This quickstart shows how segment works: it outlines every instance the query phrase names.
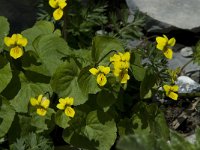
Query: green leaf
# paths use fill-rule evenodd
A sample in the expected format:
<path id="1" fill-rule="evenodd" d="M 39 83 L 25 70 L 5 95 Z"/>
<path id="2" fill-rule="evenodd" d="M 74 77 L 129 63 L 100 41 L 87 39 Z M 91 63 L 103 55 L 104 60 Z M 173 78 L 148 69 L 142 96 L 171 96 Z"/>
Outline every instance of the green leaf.
<path id="1" fill-rule="evenodd" d="M 154 85 L 155 85 L 156 81 L 156 76 L 148 70 L 145 72 L 145 76 L 144 79 L 141 84 L 140 89 L 140 95 L 141 99 L 151 98 L 149 97 L 153 96 L 151 94 L 151 90 Z"/>
<path id="2" fill-rule="evenodd" d="M 40 133 L 44 131 L 49 129 L 48 125 L 53 126 L 52 125 L 53 123 L 54 122 L 52 118 L 51 117 L 53 113 L 54 115 L 55 111 L 53 109 L 49 108 L 47 110 L 47 114 L 44 116 L 39 116 L 36 112 L 32 113 L 31 121 L 31 125 L 37 128 L 36 131 L 36 133 Z M 48 122 L 49 120 L 50 123 L 48 124 Z"/>
<path id="3" fill-rule="evenodd" d="M 3 47 L 4 43 L 4 37 L 6 37 L 9 32 L 9 24 L 6 18 L 2 16 L 0 16 L 0 52 Z"/>
<path id="4" fill-rule="evenodd" d="M 156 136 L 166 140 L 170 139 L 169 138 L 169 129 L 166 122 L 165 118 L 161 110 L 159 110 L 157 105 L 155 104 L 148 105 L 143 102 L 140 102 L 136 104 L 133 109 L 134 111 L 134 113 L 131 119 L 133 123 L 134 134 L 135 133 L 142 134 L 146 134 L 150 133 L 150 132 Z"/>
<path id="5" fill-rule="evenodd" d="M 52 34 L 54 30 L 54 26 L 53 23 L 46 21 L 38 21 L 40 22 L 36 22 L 36 23 L 32 28 L 25 30 L 22 32 L 23 36 L 27 38 L 28 39 L 28 43 L 26 47 L 25 46 L 26 51 L 29 50 L 34 50 L 33 43 L 36 38 L 41 35 Z"/>
<path id="6" fill-rule="evenodd" d="M 97 84 L 96 77 L 89 72 L 89 68 L 90 69 L 93 67 L 88 67 L 90 66 L 83 68 L 80 73 L 78 77 L 78 82 L 79 86 L 83 92 L 83 93 L 90 94 L 95 94 L 101 90 Z"/>
<path id="7" fill-rule="evenodd" d="M 39 62 L 40 62 L 46 67 L 50 74 L 50 75 L 54 75 L 53 74 L 58 66 L 63 63 L 63 62 L 62 58 L 66 55 L 64 54 L 70 54 L 71 52 L 66 42 L 61 38 L 57 36 L 53 35 L 42 35 L 44 36 L 40 36 L 37 40 L 36 39 L 34 43 L 35 51 L 36 53 L 39 58 Z"/>
<path id="8" fill-rule="evenodd" d="M 100 122 L 97 115 L 97 111 L 93 111 L 89 113 L 86 119 L 86 125 L 83 131 L 84 135 L 87 137 L 91 140 L 97 141 L 99 144 L 99 146 L 95 148 L 97 148 L 99 150 L 110 150 L 111 147 L 115 142 L 117 135 L 116 136 L 117 129 L 114 120 L 108 121 L 104 123 L 104 124 Z M 103 117 L 102 115 L 101 117 Z"/>
<path id="9" fill-rule="evenodd" d="M 87 100 L 87 93 L 83 93 L 83 92 L 80 88 L 78 82 L 79 69 L 77 65 L 74 60 L 70 60 L 69 62 L 67 61 L 58 67 L 55 73 L 52 77 L 51 81 L 51 85 L 54 92 L 56 92 L 59 96 L 60 97 L 67 97 L 69 96 L 74 98 L 74 105 L 79 105 L 85 103 Z"/>
<path id="10" fill-rule="evenodd" d="M 12 123 L 14 118 L 15 114 L 14 108 L 10 105 L 9 101 L 2 97 L 0 97 L 0 137 L 3 137 L 8 131 L 11 126 Z"/>
<path id="11" fill-rule="evenodd" d="M 44 83 L 41 79 L 42 79 L 40 75 L 33 74 L 33 73 L 28 76 L 34 78 L 35 82 L 33 82 L 27 78 L 28 77 L 23 74 L 24 73 L 20 73 L 19 75 L 21 83 L 21 88 L 18 92 L 16 96 L 15 96 L 13 100 L 11 100 L 11 104 L 15 109 L 18 112 L 26 112 L 28 111 L 28 107 L 29 103 L 31 97 L 36 97 L 41 94 L 43 94 L 47 92 L 52 93 L 52 90 L 49 84 L 48 83 Z M 7 92 L 9 93 L 9 89 L 6 89 L 8 90 Z M 12 88 L 13 85 L 9 88 Z M 10 89 L 11 90 L 13 89 Z"/>
<path id="12" fill-rule="evenodd" d="M 6 59 L 0 56 L 1 61 L 0 62 L 0 92 L 2 92 L 6 87 L 8 85 L 12 78 L 12 73 L 10 65 L 10 63 L 7 63 L 7 60 L 4 60 Z"/>
<path id="13" fill-rule="evenodd" d="M 170 139 L 169 138 L 169 129 L 167 125 L 167 122 L 166 122 L 164 114 L 161 112 L 160 112 L 154 117 L 156 118 L 148 121 L 150 121 L 150 125 L 152 133 L 159 137 L 161 137 L 166 140 Z"/>
<path id="14" fill-rule="evenodd" d="M 108 107 L 115 103 L 116 101 L 117 100 L 113 94 L 114 93 L 112 93 L 108 91 L 102 90 L 102 91 L 98 93 L 97 98 L 97 104 L 101 107 Z"/>
<path id="15" fill-rule="evenodd" d="M 122 136 L 134 133 L 134 126 L 132 120 L 128 118 L 124 118 L 126 119 L 121 119 L 117 125 L 119 135 Z"/>
<path id="16" fill-rule="evenodd" d="M 141 54 L 140 54 L 136 52 L 132 52 L 131 54 L 130 65 L 131 63 L 130 68 L 132 72 L 132 73 L 136 80 L 141 81 L 144 79 L 145 74 L 145 70 L 141 63 L 142 58 Z"/>
<path id="17" fill-rule="evenodd" d="M 170 144 L 171 142 L 171 149 L 177 150 L 181 149 L 182 150 L 196 150 L 200 148 L 196 147 L 195 149 L 195 145 L 191 144 L 190 142 L 185 140 L 184 137 L 175 132 L 172 131 L 171 133 L 170 140 L 171 138 Z"/>
<path id="18" fill-rule="evenodd" d="M 67 116 L 66 115 L 63 110 L 59 110 L 56 112 L 55 119 L 55 123 L 62 128 L 66 128 L 70 126 L 69 125 L 68 123 L 71 119 Z"/>
<path id="19" fill-rule="evenodd" d="M 155 150 L 156 145 L 155 141 L 155 137 L 151 136 L 153 135 L 147 134 L 137 134 L 133 135 L 130 135 L 122 137 L 117 144 L 117 146 L 116 146 L 118 150 Z"/>
<path id="20" fill-rule="evenodd" d="M 136 80 L 138 81 L 142 81 L 143 80 L 145 75 L 145 71 L 144 67 L 135 65 L 131 65 L 131 67 L 132 73 Z"/>
<path id="21" fill-rule="evenodd" d="M 105 36 L 98 36 L 94 37 L 92 45 L 92 59 L 94 63 L 96 63 L 112 50 L 117 50 L 115 51 L 120 52 L 124 50 L 124 49 L 121 43 L 116 39 L 111 37 Z M 109 58 L 114 55 L 114 52 L 113 52 L 107 56 L 100 64 L 104 65 L 108 65 L 109 63 Z"/>

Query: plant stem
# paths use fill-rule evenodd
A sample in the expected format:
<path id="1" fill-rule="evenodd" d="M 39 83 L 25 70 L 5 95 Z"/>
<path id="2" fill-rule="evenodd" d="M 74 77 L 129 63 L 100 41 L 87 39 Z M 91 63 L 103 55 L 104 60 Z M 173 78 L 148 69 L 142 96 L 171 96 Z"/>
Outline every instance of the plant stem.
<path id="1" fill-rule="evenodd" d="M 67 26 L 67 10 L 65 6 L 64 11 L 63 19 L 64 17 L 64 22 L 62 30 L 63 37 L 65 40 L 66 42 L 67 38 L 67 34 L 66 30 Z"/>
<path id="2" fill-rule="evenodd" d="M 193 60 L 193 57 L 192 59 L 188 61 L 185 65 L 183 65 L 180 71 L 179 75 L 181 75 L 186 66 L 190 64 Z"/>
<path id="3" fill-rule="evenodd" d="M 110 51 L 101 58 L 95 65 L 96 66 L 104 59 L 111 53 L 113 52 L 117 53 L 117 51 L 116 50 L 112 50 Z"/>

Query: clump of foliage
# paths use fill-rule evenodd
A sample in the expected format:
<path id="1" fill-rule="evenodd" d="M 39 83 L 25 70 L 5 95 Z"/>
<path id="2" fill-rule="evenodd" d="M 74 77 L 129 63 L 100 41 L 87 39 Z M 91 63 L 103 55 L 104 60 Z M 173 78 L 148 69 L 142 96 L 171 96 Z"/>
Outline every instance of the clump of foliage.
<path id="1" fill-rule="evenodd" d="M 141 30 L 144 19 L 140 14 L 136 14 L 133 22 L 128 22 L 128 15 L 126 12 L 118 21 L 115 15 L 106 16 L 108 4 L 89 1 L 87 6 L 79 0 L 69 1 L 63 0 L 51 1 L 53 4 L 48 5 L 47 1 L 40 1 L 40 8 L 44 8 L 43 15 L 40 14 L 40 19 L 45 19 L 36 22 L 34 26 L 17 34 L 9 35 L 9 23 L 5 17 L 0 16 L 0 61 L 0 94 L 0 138 L 5 138 L 9 144 L 9 148 L 19 148 L 20 146 L 25 149 L 36 147 L 43 149 L 52 149 L 49 145 L 49 141 L 41 136 L 48 137 L 52 132 L 56 133 L 56 129 L 61 129 L 56 134 L 59 139 L 63 139 L 65 143 L 78 148 L 89 149 L 107 150 L 114 148 L 118 139 L 128 134 L 151 134 L 159 139 L 168 140 L 170 137 L 170 132 L 167 126 L 163 113 L 155 103 L 151 99 L 154 95 L 158 94 L 162 97 L 166 96 L 177 101 L 178 96 L 177 92 L 174 88 L 176 79 L 171 76 L 167 67 L 167 59 L 172 58 L 173 53 L 172 48 L 176 42 L 174 38 L 169 39 L 165 36 L 156 38 L 156 43 L 150 43 L 147 39 L 143 38 L 142 44 L 135 48 L 127 49 L 125 40 L 130 39 L 134 39 L 142 36 Z M 95 35 L 97 30 L 105 31 L 105 34 L 99 35 Z M 115 27 L 108 32 L 108 24 Z M 111 25 L 108 18 L 112 19 Z M 56 15 L 50 16 L 56 12 Z"/>

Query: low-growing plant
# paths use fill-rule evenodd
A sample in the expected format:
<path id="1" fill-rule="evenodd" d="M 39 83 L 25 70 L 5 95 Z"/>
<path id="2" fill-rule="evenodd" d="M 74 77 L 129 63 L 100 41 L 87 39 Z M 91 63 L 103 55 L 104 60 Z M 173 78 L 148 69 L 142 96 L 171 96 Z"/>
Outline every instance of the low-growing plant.
<path id="1" fill-rule="evenodd" d="M 124 22 L 122 27 L 117 27 L 112 33 L 119 32 L 116 39 L 113 34 L 101 35 L 94 35 L 95 31 L 93 27 L 103 25 L 107 22 L 107 18 L 101 15 L 106 7 L 105 3 L 100 8 L 98 4 L 91 10 L 79 9 L 72 11 L 72 9 L 66 10 L 72 6 L 70 1 L 68 6 L 66 0 L 49 0 L 49 7 L 53 9 L 53 15 L 54 21 L 37 21 L 34 26 L 19 33 L 9 35 L 9 23 L 5 17 L 0 17 L 0 82 L 0 138 L 4 138 L 11 148 L 19 149 L 20 145 L 26 149 L 39 146 L 43 140 L 44 144 L 48 144 L 48 140 L 42 139 L 56 132 L 58 128 L 61 129 L 56 135 L 67 143 L 77 148 L 105 150 L 114 149 L 118 139 L 128 134 L 133 134 L 137 135 L 150 134 L 162 140 L 169 140 L 170 134 L 163 113 L 155 103 L 145 103 L 146 99 L 151 100 L 152 96 L 158 95 L 162 97 L 165 95 L 174 100 L 178 99 L 177 91 L 178 87 L 175 83 L 177 72 L 167 68 L 167 59 L 172 59 L 173 52 L 172 48 L 175 44 L 175 38 L 168 39 L 166 36 L 156 38 L 156 43 L 149 42 L 145 38 L 138 47 L 131 49 L 127 49 L 119 38 L 125 39 L 130 37 L 133 33 L 137 38 L 141 36 L 140 31 L 137 27 L 137 24 L 141 28 L 140 23 L 132 23 Z M 74 28 L 73 20 L 77 20 L 82 21 L 83 16 L 86 21 L 78 23 L 79 28 Z M 62 31 L 53 23 L 63 18 L 64 22 L 60 21 Z M 82 39 L 86 37 L 92 39 L 92 43 L 87 41 L 86 47 Z M 43 145 L 39 149 L 51 149 L 52 147 Z M 65 24 L 65 19 L 69 20 L 69 24 Z M 127 26 L 135 28 L 129 31 Z M 76 14 L 76 12 L 84 11 L 85 13 Z M 78 45 L 74 47 L 74 42 Z M 120 144 L 117 147 L 121 149 Z"/>

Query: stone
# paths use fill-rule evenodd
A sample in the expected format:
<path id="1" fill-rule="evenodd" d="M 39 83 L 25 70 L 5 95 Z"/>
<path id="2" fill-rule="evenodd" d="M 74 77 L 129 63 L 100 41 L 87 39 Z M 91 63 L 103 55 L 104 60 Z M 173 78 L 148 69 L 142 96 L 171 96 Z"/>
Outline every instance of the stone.
<path id="1" fill-rule="evenodd" d="M 193 51 L 192 47 L 185 47 L 181 49 L 180 52 L 183 57 L 189 57 L 193 55 Z"/>
<path id="2" fill-rule="evenodd" d="M 171 26 L 176 27 L 182 29 L 192 30 L 192 31 L 196 32 L 200 31 L 200 16 L 199 18 L 200 11 L 199 6 L 200 8 L 200 0 L 126 0 L 128 6 L 131 11 L 135 11 L 138 8 L 141 12 L 145 13 L 152 18 L 155 21 L 151 21 L 151 23 L 155 22 L 155 24 L 151 24 L 155 31 L 161 29 L 166 28 L 170 28 Z M 156 20 L 160 22 L 160 24 L 157 23 Z"/>
<path id="3" fill-rule="evenodd" d="M 179 87 L 179 89 L 178 93 L 190 93 L 198 91 L 200 91 L 200 84 L 196 82 L 187 76 L 180 76 L 177 78 L 176 85 L 180 86 Z"/>

